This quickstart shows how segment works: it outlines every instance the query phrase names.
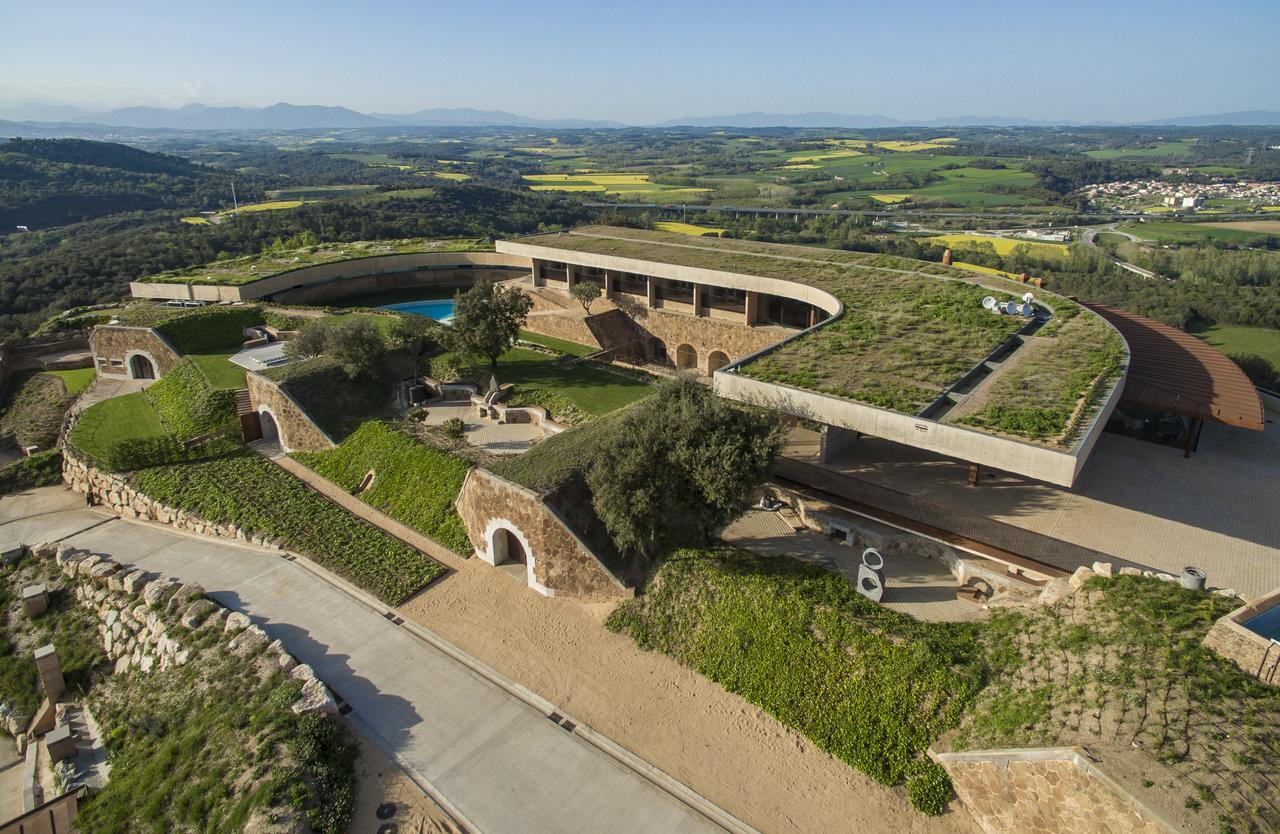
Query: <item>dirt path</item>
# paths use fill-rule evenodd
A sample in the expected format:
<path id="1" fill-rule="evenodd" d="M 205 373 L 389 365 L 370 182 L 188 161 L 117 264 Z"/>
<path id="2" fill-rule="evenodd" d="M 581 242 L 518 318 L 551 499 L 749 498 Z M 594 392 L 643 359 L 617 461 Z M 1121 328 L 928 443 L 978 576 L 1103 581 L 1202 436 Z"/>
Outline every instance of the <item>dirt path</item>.
<path id="1" fill-rule="evenodd" d="M 474 559 L 462 563 L 455 557 L 447 561 L 456 571 L 401 607 L 401 612 L 546 698 L 762 832 L 976 832 L 966 812 L 957 809 L 940 819 L 927 818 L 910 808 L 903 790 L 889 790 L 841 763 L 755 707 L 666 656 L 639 650 L 630 639 L 608 632 L 602 624 L 611 605 L 583 605 L 541 597 L 513 579 Z"/>

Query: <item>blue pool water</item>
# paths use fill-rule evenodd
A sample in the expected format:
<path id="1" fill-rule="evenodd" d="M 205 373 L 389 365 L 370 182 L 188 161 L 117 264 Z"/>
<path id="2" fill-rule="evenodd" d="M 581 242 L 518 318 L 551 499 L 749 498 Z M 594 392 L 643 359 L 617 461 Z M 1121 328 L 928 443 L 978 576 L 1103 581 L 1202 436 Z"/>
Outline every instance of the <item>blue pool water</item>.
<path id="1" fill-rule="evenodd" d="M 1243 627 L 1260 635 L 1265 638 L 1280 640 L 1280 605 L 1276 605 L 1242 623 Z"/>
<path id="2" fill-rule="evenodd" d="M 453 307 L 454 303 L 452 299 L 443 300 L 428 300 L 407 302 L 383 306 L 378 309 L 389 310 L 425 316 L 438 321 L 446 321 L 453 317 Z"/>

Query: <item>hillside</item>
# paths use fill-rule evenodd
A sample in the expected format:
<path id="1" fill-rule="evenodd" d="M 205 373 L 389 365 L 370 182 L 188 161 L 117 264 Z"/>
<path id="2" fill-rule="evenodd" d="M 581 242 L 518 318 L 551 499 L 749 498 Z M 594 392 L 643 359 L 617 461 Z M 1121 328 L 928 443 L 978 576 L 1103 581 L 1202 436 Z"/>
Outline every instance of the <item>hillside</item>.
<path id="1" fill-rule="evenodd" d="M 13 139 L 0 146 L 0 229 L 8 231 L 18 224 L 35 230 L 93 219 L 115 213 L 164 209 L 217 207 L 225 198 L 226 183 L 211 170 L 175 156 L 147 152 L 119 144 L 77 140 Z"/>

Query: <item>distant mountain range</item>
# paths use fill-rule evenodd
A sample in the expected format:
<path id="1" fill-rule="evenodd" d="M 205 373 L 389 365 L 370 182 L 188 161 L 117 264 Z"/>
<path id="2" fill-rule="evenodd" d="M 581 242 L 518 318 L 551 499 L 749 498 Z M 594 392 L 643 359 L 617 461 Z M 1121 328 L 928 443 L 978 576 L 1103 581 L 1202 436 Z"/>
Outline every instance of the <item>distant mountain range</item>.
<path id="1" fill-rule="evenodd" d="M 291 130 L 409 126 L 520 127 L 552 129 L 591 128 L 617 128 L 629 126 L 619 122 L 572 119 L 536 119 L 507 112 L 459 108 L 423 109 L 410 114 L 362 113 L 343 107 L 279 103 L 263 108 L 190 104 L 173 109 L 143 106 L 93 112 L 70 106 L 35 104 L 0 106 L 0 120 L 23 123 L 181 130 Z M 1051 121 L 1012 116 L 964 116 L 919 120 L 903 120 L 877 114 L 863 115 L 817 112 L 790 114 L 755 112 L 716 116 L 692 116 L 660 122 L 656 127 L 813 128 L 960 127 L 995 126 L 1141 126 L 1280 125 L 1280 111 L 1253 110 L 1219 114 L 1188 116 L 1132 123 Z"/>

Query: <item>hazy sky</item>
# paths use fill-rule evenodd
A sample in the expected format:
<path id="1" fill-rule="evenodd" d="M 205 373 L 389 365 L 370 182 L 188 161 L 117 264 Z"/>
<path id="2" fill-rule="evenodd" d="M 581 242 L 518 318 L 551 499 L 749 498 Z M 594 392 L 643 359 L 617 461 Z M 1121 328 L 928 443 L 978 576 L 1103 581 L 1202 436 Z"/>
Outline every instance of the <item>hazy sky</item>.
<path id="1" fill-rule="evenodd" d="M 0 0 L 0 103 L 53 102 L 101 108 L 138 104 L 336 104 L 367 112 L 406 112 L 429 107 L 500 109 L 537 117 L 578 117 L 639 123 L 740 111 L 878 113 L 902 119 L 992 114 L 1054 119 L 1136 121 L 1160 117 L 1280 107 L 1280 0 L 1053 2 L 915 2 L 911 0 L 755 2 L 518 0 L 241 2 Z"/>

